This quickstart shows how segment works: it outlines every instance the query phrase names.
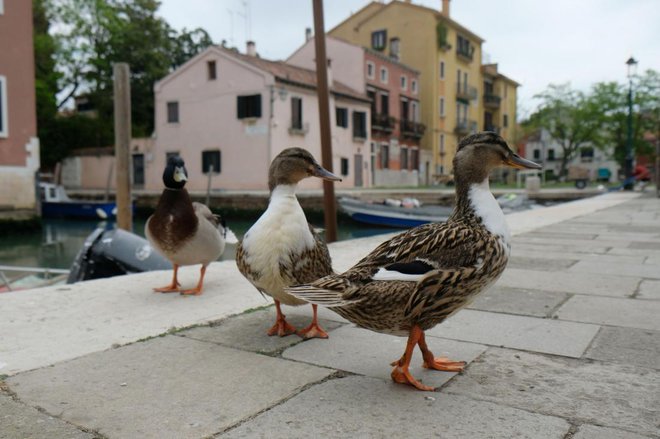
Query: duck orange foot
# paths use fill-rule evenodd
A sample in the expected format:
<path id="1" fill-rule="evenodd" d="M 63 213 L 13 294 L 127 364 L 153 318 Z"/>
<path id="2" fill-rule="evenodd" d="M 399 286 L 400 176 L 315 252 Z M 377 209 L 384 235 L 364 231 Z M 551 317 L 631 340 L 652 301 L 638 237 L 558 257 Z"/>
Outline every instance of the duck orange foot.
<path id="1" fill-rule="evenodd" d="M 423 366 L 424 368 L 437 370 L 441 371 L 456 372 L 462 372 L 467 363 L 463 361 L 453 361 L 448 359 L 444 357 L 439 357 L 435 358 L 431 355 L 424 359 Z"/>
<path id="2" fill-rule="evenodd" d="M 280 337 L 288 336 L 297 332 L 296 328 L 288 323 L 284 318 L 278 318 L 275 324 L 267 331 L 267 335 L 272 336 L 277 335 Z"/>
<path id="3" fill-rule="evenodd" d="M 422 391 L 433 391 L 436 389 L 433 387 L 424 385 L 418 381 L 411 375 L 409 371 L 408 366 L 400 366 L 397 361 L 392 364 L 397 364 L 392 371 L 391 376 L 392 380 L 398 383 L 403 384 L 407 384 L 412 386 Z"/>
<path id="4" fill-rule="evenodd" d="M 298 331 L 298 335 L 305 339 L 317 338 L 321 338 L 325 339 L 329 338 L 327 332 L 322 329 L 317 323 L 313 322 L 307 327 Z"/>
<path id="5" fill-rule="evenodd" d="M 153 288 L 154 293 L 155 292 L 162 293 L 171 293 L 178 292 L 180 291 L 180 287 L 181 285 L 177 283 L 173 284 L 171 284 L 167 286 L 158 288 Z"/>

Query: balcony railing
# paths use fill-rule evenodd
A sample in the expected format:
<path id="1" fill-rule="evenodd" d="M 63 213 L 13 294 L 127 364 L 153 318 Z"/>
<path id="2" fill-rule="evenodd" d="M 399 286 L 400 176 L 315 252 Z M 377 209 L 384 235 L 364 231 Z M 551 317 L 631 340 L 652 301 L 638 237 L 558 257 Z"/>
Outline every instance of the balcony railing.
<path id="1" fill-rule="evenodd" d="M 476 87 L 469 86 L 467 83 L 462 83 L 458 82 L 457 85 L 457 90 L 456 95 L 457 99 L 465 102 L 469 104 L 469 101 L 477 99 L 477 91 Z"/>
<path id="2" fill-rule="evenodd" d="M 296 120 L 292 120 L 288 130 L 289 134 L 294 135 L 305 135 L 309 130 L 309 123 Z"/>
<path id="3" fill-rule="evenodd" d="M 424 135 L 426 128 L 424 124 L 416 122 L 409 120 L 401 120 L 400 123 L 401 133 L 403 137 L 407 137 L 419 139 Z"/>
<path id="4" fill-rule="evenodd" d="M 476 133 L 477 129 L 477 123 L 476 121 L 464 119 L 465 120 L 458 120 L 455 128 L 455 132 L 460 135 L 466 135 L 472 133 Z"/>
<path id="5" fill-rule="evenodd" d="M 483 97 L 485 107 L 490 108 L 496 109 L 500 107 L 501 99 L 501 97 L 497 95 L 493 94 L 486 93 Z"/>
<path id="6" fill-rule="evenodd" d="M 474 46 L 471 45 L 467 47 L 457 47 L 457 48 L 456 52 L 458 56 L 466 61 L 470 62 L 473 60 L 474 56 Z"/>
<path id="7" fill-rule="evenodd" d="M 395 118 L 387 114 L 381 113 L 372 113 L 371 124 L 373 130 L 377 131 L 381 131 L 389 133 L 393 131 L 395 126 L 396 120 Z"/>

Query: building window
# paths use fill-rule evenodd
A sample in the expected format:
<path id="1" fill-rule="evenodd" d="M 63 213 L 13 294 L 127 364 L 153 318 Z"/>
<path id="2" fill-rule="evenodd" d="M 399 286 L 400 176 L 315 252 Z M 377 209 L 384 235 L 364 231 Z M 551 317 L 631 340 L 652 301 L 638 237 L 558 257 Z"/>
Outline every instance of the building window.
<path id="1" fill-rule="evenodd" d="M 380 82 L 387 85 L 389 77 L 388 73 L 388 69 L 384 67 L 381 67 L 380 72 Z"/>
<path id="2" fill-rule="evenodd" d="M 348 176 L 349 172 L 349 159 L 347 158 L 342 157 L 340 160 L 341 175 L 344 176 Z"/>
<path id="3" fill-rule="evenodd" d="M 401 89 L 405 91 L 406 89 L 407 91 L 407 77 L 404 75 L 402 75 L 400 79 L 401 79 Z"/>
<path id="4" fill-rule="evenodd" d="M 404 147 L 403 146 L 400 150 L 400 166 L 401 170 L 407 170 L 408 168 L 408 149 Z"/>
<path id="5" fill-rule="evenodd" d="M 143 186 L 145 183 L 145 167 L 144 154 L 140 153 L 138 154 L 132 154 L 132 181 L 133 185 L 138 186 Z"/>
<path id="6" fill-rule="evenodd" d="M 508 127 L 508 116 L 509 115 L 505 114 L 503 116 L 503 127 Z"/>
<path id="7" fill-rule="evenodd" d="M 400 119 L 401 121 L 405 121 L 410 119 L 409 110 L 409 102 L 406 98 L 402 98 L 401 100 L 400 113 Z"/>
<path id="8" fill-rule="evenodd" d="M 302 99 L 298 97 L 291 97 L 291 116 L 292 114 L 291 123 L 291 128 L 295 130 L 303 130 L 302 111 Z"/>
<path id="9" fill-rule="evenodd" d="M 375 65 L 373 62 L 369 61 L 367 61 L 367 78 L 372 80 L 375 79 Z"/>
<path id="10" fill-rule="evenodd" d="M 400 56 L 400 39 L 398 38 L 394 38 L 390 39 L 390 57 L 396 60 L 399 60 Z"/>
<path id="11" fill-rule="evenodd" d="M 385 115 L 389 115 L 389 95 L 387 94 L 382 94 L 380 95 L 381 101 L 381 109 L 380 113 Z"/>
<path id="12" fill-rule="evenodd" d="M 594 148 L 592 147 L 582 147 L 580 151 L 580 157 L 582 162 L 592 162 L 594 158 Z"/>
<path id="13" fill-rule="evenodd" d="M 207 64 L 207 74 L 208 80 L 215 80 L 217 77 L 216 65 L 216 61 L 208 61 Z"/>
<path id="14" fill-rule="evenodd" d="M 347 108 L 336 107 L 336 125 L 340 127 L 347 128 L 348 128 L 348 112 Z"/>
<path id="15" fill-rule="evenodd" d="M 372 48 L 375 50 L 381 51 L 385 49 L 387 38 L 387 30 L 380 30 L 378 31 L 372 32 L 371 36 Z"/>
<path id="16" fill-rule="evenodd" d="M 473 56 L 474 47 L 473 47 L 468 39 L 458 34 L 457 39 L 457 53 L 471 60 Z"/>
<path id="17" fill-rule="evenodd" d="M 411 79 L 411 90 L 413 94 L 417 94 L 418 92 L 418 85 L 417 80 L 413 79 L 412 81 Z"/>
<path id="18" fill-rule="evenodd" d="M 418 170 L 419 168 L 419 150 L 417 149 L 411 149 L 410 152 L 410 166 L 411 170 Z"/>
<path id="19" fill-rule="evenodd" d="M 4 14 L 4 0 L 0 0 L 0 15 Z"/>
<path id="20" fill-rule="evenodd" d="M 381 144 L 380 149 L 380 159 L 381 169 L 389 169 L 389 145 L 387 144 Z"/>
<path id="21" fill-rule="evenodd" d="M 439 151 L 440 155 L 444 155 L 445 153 L 445 136 L 444 134 L 440 134 L 439 137 Z"/>
<path id="22" fill-rule="evenodd" d="M 169 152 L 166 152 L 166 162 L 172 157 L 179 157 L 180 155 L 181 154 L 177 151 L 173 151 Z"/>
<path id="23" fill-rule="evenodd" d="M 445 99 L 444 97 L 440 97 L 439 100 L 439 111 L 440 117 L 445 117 Z"/>
<path id="24" fill-rule="evenodd" d="M 533 158 L 536 160 L 540 160 L 541 158 L 540 150 L 538 149 L 534 149 L 533 152 Z"/>
<path id="25" fill-rule="evenodd" d="M 221 171 L 221 150 L 207 150 L 202 152 L 202 173 L 208 173 L 212 172 L 218 175 Z"/>
<path id="26" fill-rule="evenodd" d="M 445 79 L 445 65 L 444 61 L 440 61 L 439 68 L 439 77 L 441 80 Z"/>
<path id="27" fill-rule="evenodd" d="M 167 102 L 167 119 L 168 123 L 178 123 L 179 121 L 179 108 L 178 101 L 175 101 L 171 102 Z"/>
<path id="28" fill-rule="evenodd" d="M 357 139 L 367 139 L 366 126 L 366 112 L 353 111 L 353 137 Z"/>
<path id="29" fill-rule="evenodd" d="M 6 87 L 6 76 L 0 76 L 0 137 L 8 137 L 8 109 Z M 1 0 L 0 1 L 1 6 Z"/>
<path id="30" fill-rule="evenodd" d="M 260 93 L 255 95 L 239 96 L 237 98 L 237 119 L 256 118 L 261 118 L 261 97 Z"/>
<path id="31" fill-rule="evenodd" d="M 419 122 L 421 118 L 420 115 L 420 109 L 419 102 L 415 101 L 411 101 L 411 120 L 415 122 Z"/>

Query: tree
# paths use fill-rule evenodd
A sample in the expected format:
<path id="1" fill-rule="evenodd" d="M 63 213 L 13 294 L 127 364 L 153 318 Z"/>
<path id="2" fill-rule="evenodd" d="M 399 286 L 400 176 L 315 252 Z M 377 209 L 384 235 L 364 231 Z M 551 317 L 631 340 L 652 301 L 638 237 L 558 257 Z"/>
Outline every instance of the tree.
<path id="1" fill-rule="evenodd" d="M 552 138 L 560 145 L 562 152 L 559 174 L 564 177 L 567 172 L 567 165 L 577 154 L 583 146 L 601 146 L 605 140 L 601 134 L 602 121 L 599 113 L 600 109 L 595 101 L 590 97 L 579 91 L 573 90 L 569 84 L 555 85 L 551 84 L 545 91 L 535 96 L 542 101 L 538 110 L 531 115 L 527 125 L 540 129 L 546 129 Z"/>

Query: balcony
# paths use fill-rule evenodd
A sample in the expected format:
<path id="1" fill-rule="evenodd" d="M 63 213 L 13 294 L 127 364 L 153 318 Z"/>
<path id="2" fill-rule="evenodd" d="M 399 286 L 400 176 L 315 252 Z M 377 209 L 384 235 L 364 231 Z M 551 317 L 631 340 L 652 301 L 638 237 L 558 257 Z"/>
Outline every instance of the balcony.
<path id="1" fill-rule="evenodd" d="M 424 124 L 416 122 L 409 120 L 400 120 L 401 135 L 404 137 L 417 139 L 421 139 L 423 137 L 426 128 Z"/>
<path id="2" fill-rule="evenodd" d="M 471 62 L 473 60 L 474 56 L 474 46 L 470 45 L 469 46 L 457 47 L 457 48 L 456 52 L 459 58 L 467 62 Z"/>
<path id="3" fill-rule="evenodd" d="M 455 128 L 455 132 L 460 135 L 465 135 L 477 132 L 477 122 L 472 120 L 458 120 Z"/>
<path id="4" fill-rule="evenodd" d="M 483 97 L 484 105 L 486 108 L 493 109 L 498 109 L 500 108 L 501 98 L 500 96 L 494 94 L 486 93 Z"/>
<path id="5" fill-rule="evenodd" d="M 379 131 L 387 133 L 391 133 L 394 129 L 396 121 L 397 120 L 393 117 L 383 113 L 372 113 L 371 121 L 371 125 L 372 131 Z"/>
<path id="6" fill-rule="evenodd" d="M 296 120 L 292 120 L 291 125 L 290 125 L 288 130 L 289 134 L 294 135 L 299 135 L 303 136 L 307 134 L 309 130 L 309 123 Z"/>
<path id="7" fill-rule="evenodd" d="M 467 83 L 462 83 L 457 83 L 456 99 L 466 103 L 477 98 L 477 91 L 476 87 L 469 86 Z"/>
<path id="8" fill-rule="evenodd" d="M 501 133 L 501 127 L 491 124 L 486 124 L 484 127 L 484 131 L 490 131 L 499 134 Z"/>

